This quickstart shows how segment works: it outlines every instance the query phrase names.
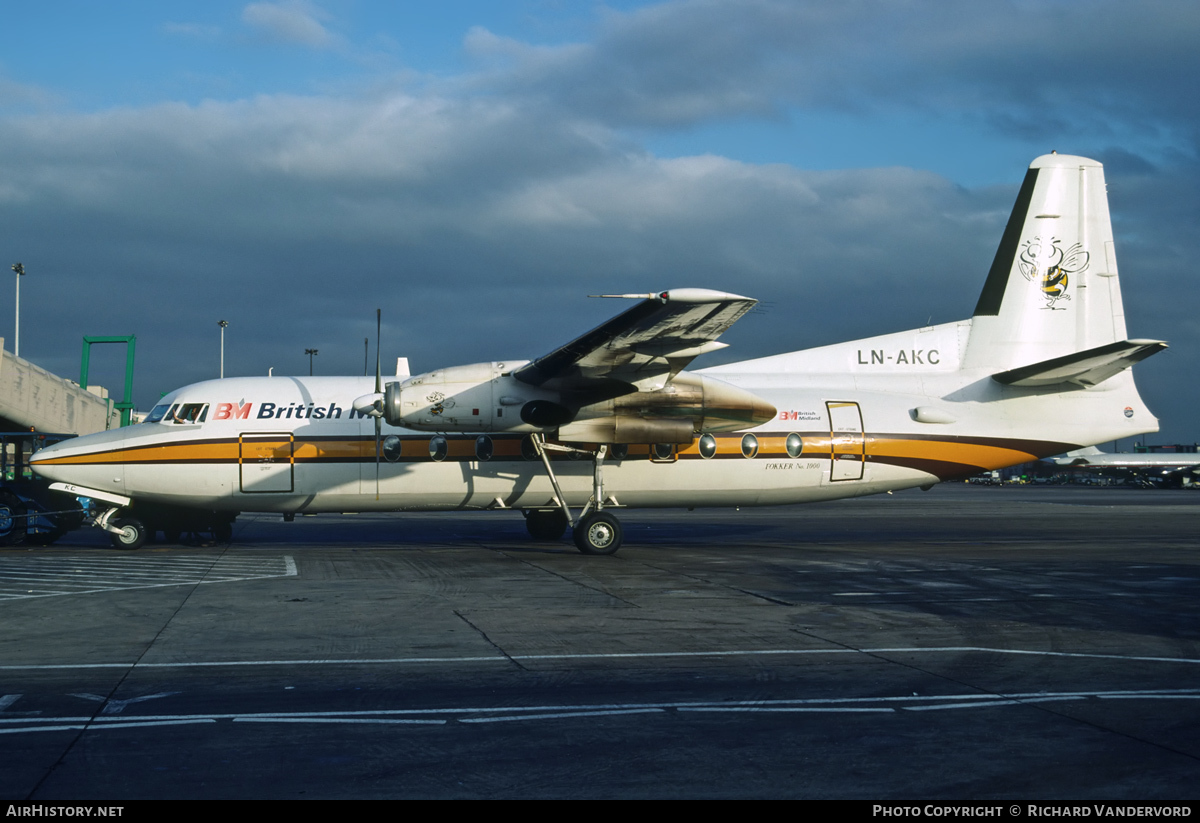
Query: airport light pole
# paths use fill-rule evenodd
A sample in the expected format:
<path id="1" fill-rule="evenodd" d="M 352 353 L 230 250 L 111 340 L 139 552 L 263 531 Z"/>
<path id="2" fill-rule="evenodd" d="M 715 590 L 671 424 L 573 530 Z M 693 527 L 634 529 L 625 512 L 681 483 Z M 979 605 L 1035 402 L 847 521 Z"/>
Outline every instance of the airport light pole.
<path id="1" fill-rule="evenodd" d="M 314 348 L 312 349 L 306 348 L 305 353 L 309 356 L 310 360 L 310 377 L 313 373 L 313 356 L 319 354 L 318 350 Z"/>
<path id="2" fill-rule="evenodd" d="M 224 320 L 219 320 L 218 324 L 220 328 L 220 378 L 224 379 L 224 335 L 228 322 Z"/>
<path id="3" fill-rule="evenodd" d="M 14 356 L 19 356 L 19 316 L 20 318 L 19 306 L 20 278 L 26 273 L 22 263 L 18 262 L 11 267 L 16 275 L 16 305 L 15 326 L 14 349 Z"/>

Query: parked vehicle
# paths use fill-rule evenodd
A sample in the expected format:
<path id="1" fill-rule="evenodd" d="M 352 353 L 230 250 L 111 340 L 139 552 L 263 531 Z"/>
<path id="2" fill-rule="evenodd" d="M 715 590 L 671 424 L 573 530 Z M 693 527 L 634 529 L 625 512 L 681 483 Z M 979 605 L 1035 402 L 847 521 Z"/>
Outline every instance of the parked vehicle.
<path id="1" fill-rule="evenodd" d="M 32 455 L 49 445 L 73 438 L 75 435 L 26 431 L 22 432 L 0 432 L 0 546 L 28 545 L 48 546 L 64 534 L 81 526 L 84 520 L 84 513 L 77 498 L 64 493 L 49 491 L 50 482 L 35 476 L 29 464 Z"/>

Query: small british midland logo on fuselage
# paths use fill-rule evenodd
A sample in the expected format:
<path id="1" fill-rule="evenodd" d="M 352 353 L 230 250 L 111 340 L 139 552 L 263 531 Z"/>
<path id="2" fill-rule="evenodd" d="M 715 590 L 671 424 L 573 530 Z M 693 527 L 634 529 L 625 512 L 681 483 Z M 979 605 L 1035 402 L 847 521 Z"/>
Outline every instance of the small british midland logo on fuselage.
<path id="1" fill-rule="evenodd" d="M 1081 243 L 1075 243 L 1064 252 L 1060 239 L 1052 238 L 1044 241 L 1040 236 L 1036 236 L 1023 244 L 1018 260 L 1018 267 L 1026 279 L 1037 284 L 1046 302 L 1044 308 L 1061 310 L 1066 306 L 1056 306 L 1057 302 L 1071 300 L 1069 292 L 1070 277 L 1086 270 L 1089 264 L 1089 253 L 1084 251 Z"/>

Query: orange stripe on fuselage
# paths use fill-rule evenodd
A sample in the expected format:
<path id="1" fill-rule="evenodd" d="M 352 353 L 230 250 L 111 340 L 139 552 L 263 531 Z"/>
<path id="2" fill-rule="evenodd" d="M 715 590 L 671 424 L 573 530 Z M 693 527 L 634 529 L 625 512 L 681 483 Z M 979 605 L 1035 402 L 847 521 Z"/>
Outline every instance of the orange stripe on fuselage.
<path id="1" fill-rule="evenodd" d="M 932 440 L 902 440 L 876 436 L 868 438 L 867 449 L 867 459 L 895 457 L 902 458 L 913 458 L 951 463 L 991 470 L 1038 459 L 1037 455 L 1019 449 L 965 442 L 956 442 Z"/>
<path id="2" fill-rule="evenodd" d="M 1039 455 L 1027 450 L 1038 445 L 1013 439 L 1014 447 L 1003 446 L 1004 440 L 992 439 L 985 443 L 956 440 L 920 439 L 899 436 L 867 435 L 866 460 L 881 462 L 912 460 L 926 460 L 990 470 L 1037 459 Z M 72 465 L 202 463 L 237 463 L 243 452 L 238 440 L 219 440 L 135 447 L 39 460 L 42 465 Z M 296 441 L 291 448 L 294 462 L 328 462 L 374 460 L 376 451 L 374 437 Z M 431 436 L 407 435 L 402 437 L 398 461 L 430 461 L 429 446 Z M 786 433 L 755 433 L 759 446 L 756 458 L 790 458 L 786 451 Z M 804 433 L 802 459 L 830 458 L 830 436 L 826 433 Z M 476 461 L 474 436 L 448 437 L 448 461 Z M 520 459 L 522 454 L 520 436 L 493 436 L 493 459 Z M 741 457 L 741 433 L 717 435 L 717 457 Z M 289 440 L 285 438 L 254 437 L 253 444 L 256 454 L 264 449 L 278 449 L 277 457 L 286 459 Z M 682 459 L 700 459 L 698 440 L 676 452 Z M 645 445 L 629 446 L 629 459 L 645 459 L 651 449 Z M 565 459 L 564 455 L 554 453 L 553 459 Z"/>

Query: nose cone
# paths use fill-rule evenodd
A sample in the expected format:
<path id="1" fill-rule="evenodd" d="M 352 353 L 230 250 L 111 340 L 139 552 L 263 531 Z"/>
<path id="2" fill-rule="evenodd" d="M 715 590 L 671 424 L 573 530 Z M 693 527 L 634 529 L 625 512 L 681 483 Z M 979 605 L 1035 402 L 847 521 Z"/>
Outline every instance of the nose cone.
<path id="1" fill-rule="evenodd" d="M 30 465 L 36 474 L 50 481 L 68 483 L 82 487 L 121 494 L 125 493 L 125 477 L 122 451 L 127 437 L 127 430 L 118 429 L 63 441 L 40 450 L 30 460 Z"/>

